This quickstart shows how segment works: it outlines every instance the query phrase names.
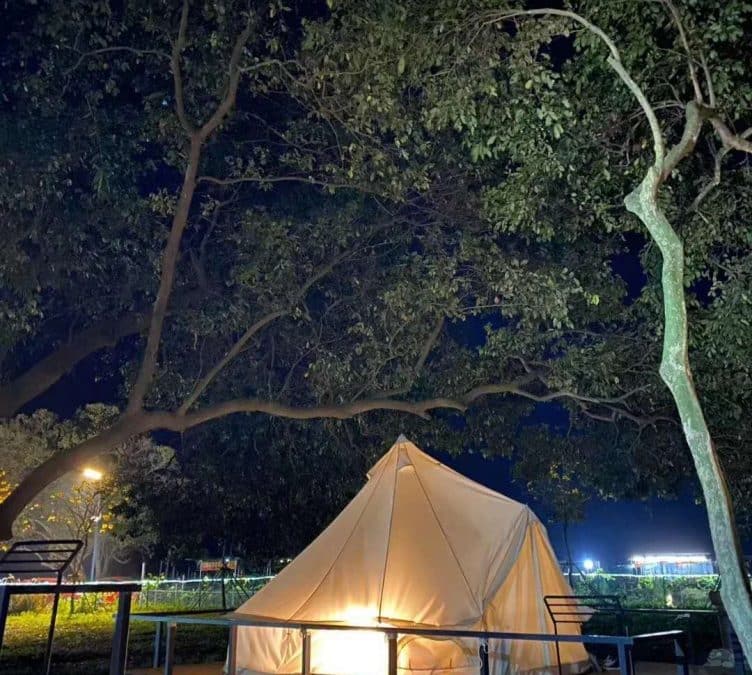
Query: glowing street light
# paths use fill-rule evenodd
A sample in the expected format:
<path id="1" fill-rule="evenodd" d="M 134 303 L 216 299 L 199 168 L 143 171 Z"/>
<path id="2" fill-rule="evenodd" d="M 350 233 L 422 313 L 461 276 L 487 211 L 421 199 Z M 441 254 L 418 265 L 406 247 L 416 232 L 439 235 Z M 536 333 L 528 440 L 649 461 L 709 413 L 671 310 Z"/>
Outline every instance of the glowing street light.
<path id="1" fill-rule="evenodd" d="M 96 581 L 97 573 L 97 560 L 99 553 L 99 538 L 100 523 L 102 518 L 101 496 L 97 491 L 96 498 L 96 514 L 91 518 L 94 524 L 93 531 L 94 536 L 89 573 L 89 581 Z M 85 467 L 82 472 L 83 479 L 93 482 L 98 482 L 102 480 L 104 476 L 103 472 L 93 467 Z"/>
<path id="2" fill-rule="evenodd" d="M 583 561 L 583 567 L 586 572 L 592 572 L 594 568 L 594 564 L 593 560 L 588 558 Z"/>
<path id="3" fill-rule="evenodd" d="M 85 467 L 82 472 L 83 477 L 87 480 L 94 481 L 98 481 L 102 480 L 103 476 L 103 472 L 92 467 Z"/>

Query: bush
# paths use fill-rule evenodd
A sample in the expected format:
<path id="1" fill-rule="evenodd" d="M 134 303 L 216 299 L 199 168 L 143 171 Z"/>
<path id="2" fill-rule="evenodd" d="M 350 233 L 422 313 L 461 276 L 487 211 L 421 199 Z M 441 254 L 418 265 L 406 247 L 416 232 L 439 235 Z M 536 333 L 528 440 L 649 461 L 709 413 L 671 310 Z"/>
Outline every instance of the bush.
<path id="1" fill-rule="evenodd" d="M 624 607 L 633 608 L 665 608 L 669 606 L 686 609 L 712 609 L 708 594 L 717 584 L 717 576 L 663 576 L 610 575 L 603 573 L 573 577 L 573 589 L 576 594 L 618 595 Z"/>

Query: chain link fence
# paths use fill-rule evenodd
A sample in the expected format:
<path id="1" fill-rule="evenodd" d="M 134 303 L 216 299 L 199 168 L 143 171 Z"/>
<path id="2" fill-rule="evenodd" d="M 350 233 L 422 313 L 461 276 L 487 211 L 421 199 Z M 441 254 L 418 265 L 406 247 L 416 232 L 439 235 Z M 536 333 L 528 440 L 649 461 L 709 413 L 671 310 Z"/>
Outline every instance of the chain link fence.
<path id="1" fill-rule="evenodd" d="M 209 577 L 190 579 L 145 579 L 141 591 L 134 596 L 134 604 L 137 611 L 152 611 L 160 609 L 180 610 L 233 609 L 237 607 L 263 587 L 273 576 L 220 577 Z"/>

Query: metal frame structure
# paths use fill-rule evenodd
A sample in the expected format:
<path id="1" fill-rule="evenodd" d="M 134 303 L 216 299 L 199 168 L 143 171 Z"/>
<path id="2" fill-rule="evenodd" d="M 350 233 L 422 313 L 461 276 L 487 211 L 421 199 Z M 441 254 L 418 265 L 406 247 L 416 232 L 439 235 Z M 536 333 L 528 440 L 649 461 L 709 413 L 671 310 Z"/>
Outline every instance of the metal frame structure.
<path id="1" fill-rule="evenodd" d="M 301 664 L 301 675 L 311 675 L 311 632 L 323 630 L 348 631 L 369 631 L 383 633 L 388 642 L 387 675 L 397 675 L 397 644 L 399 635 L 414 635 L 436 638 L 454 637 L 478 640 L 481 660 L 481 675 L 488 674 L 488 641 L 492 639 L 547 642 L 562 643 L 598 644 L 615 646 L 618 652 L 620 675 L 634 675 L 631 653 L 636 642 L 644 638 L 656 640 L 679 640 L 684 631 L 669 631 L 665 634 L 654 634 L 642 636 L 626 636 L 537 634 L 490 631 L 473 631 L 350 625 L 319 623 L 272 621 L 251 617 L 236 616 L 203 617 L 195 615 L 145 614 L 133 614 L 133 621 L 143 621 L 166 625 L 164 675 L 173 675 L 175 640 L 178 624 L 225 626 L 229 631 L 227 670 L 228 675 L 237 675 L 236 657 L 237 631 L 240 627 L 279 627 L 300 631 L 302 637 Z M 677 655 L 677 675 L 689 675 L 688 662 L 684 653 L 680 651 Z"/>
<path id="2" fill-rule="evenodd" d="M 0 559 L 0 577 L 11 575 L 32 575 L 53 574 L 56 580 L 52 590 L 53 602 L 45 652 L 45 674 L 50 674 L 53 641 L 59 603 L 60 589 L 64 572 L 83 547 L 83 541 L 72 539 L 60 539 L 58 540 L 31 540 L 15 542 L 11 547 Z M 3 629 L 8 608 L 9 596 L 5 596 L 0 603 L 0 629 Z M 0 647 L 2 643 L 2 631 L 0 630 Z"/>
<path id="3" fill-rule="evenodd" d="M 596 613 L 616 616 L 617 632 L 622 635 L 628 634 L 624 620 L 624 614 L 619 597 L 615 595 L 546 595 L 543 600 L 554 627 L 554 633 L 558 635 L 558 624 L 575 624 L 581 626 L 585 623 Z M 559 643 L 557 641 L 556 646 L 557 665 L 559 675 L 563 675 Z"/>
<path id="4" fill-rule="evenodd" d="M 616 631 L 623 636 L 628 636 L 629 631 L 626 622 L 626 614 L 639 612 L 646 613 L 661 613 L 662 610 L 647 609 L 643 610 L 631 610 L 623 607 L 619 596 L 613 595 L 546 595 L 543 600 L 554 627 L 554 634 L 558 635 L 558 624 L 576 624 L 581 626 L 596 614 L 616 617 Z M 677 663 L 683 664 L 685 675 L 688 673 L 688 655 L 691 651 L 691 638 L 685 630 L 671 630 L 640 634 L 632 636 L 632 645 L 666 642 L 672 642 Z M 620 670 L 626 665 L 633 674 L 634 670 L 631 653 L 626 654 L 629 664 L 622 664 L 622 660 L 625 656 L 619 651 L 618 657 Z M 556 647 L 558 674 L 563 675 L 559 644 L 557 640 Z"/>

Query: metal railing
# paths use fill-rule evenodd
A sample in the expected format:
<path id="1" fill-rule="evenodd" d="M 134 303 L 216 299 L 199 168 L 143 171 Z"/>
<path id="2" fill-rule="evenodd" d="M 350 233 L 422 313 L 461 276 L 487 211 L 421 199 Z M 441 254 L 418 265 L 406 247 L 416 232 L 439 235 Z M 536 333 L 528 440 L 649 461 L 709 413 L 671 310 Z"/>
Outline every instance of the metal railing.
<path id="1" fill-rule="evenodd" d="M 311 675 L 311 633 L 315 631 L 363 631 L 383 633 L 388 643 L 386 671 L 389 675 L 397 675 L 397 637 L 406 635 L 433 638 L 455 638 L 474 639 L 478 641 L 481 660 L 480 675 L 488 674 L 488 640 L 534 641 L 559 644 L 568 643 L 608 645 L 616 648 L 620 675 L 633 675 L 632 652 L 634 646 L 640 639 L 649 637 L 657 641 L 662 640 L 662 634 L 640 636 L 584 635 L 562 635 L 535 633 L 520 633 L 500 631 L 484 631 L 331 624 L 306 622 L 265 620 L 237 615 L 205 616 L 206 611 L 187 614 L 133 614 L 131 620 L 152 622 L 157 625 L 154 668 L 159 667 L 159 640 L 163 626 L 167 629 L 164 650 L 164 675 L 172 675 L 174 666 L 176 632 L 179 624 L 227 627 L 229 631 L 227 666 L 227 675 L 235 675 L 237 671 L 237 630 L 242 627 L 286 628 L 299 631 L 302 638 L 301 663 L 301 675 Z M 674 631 L 665 638 L 674 644 L 678 675 L 688 675 L 688 662 L 681 644 Z"/>

